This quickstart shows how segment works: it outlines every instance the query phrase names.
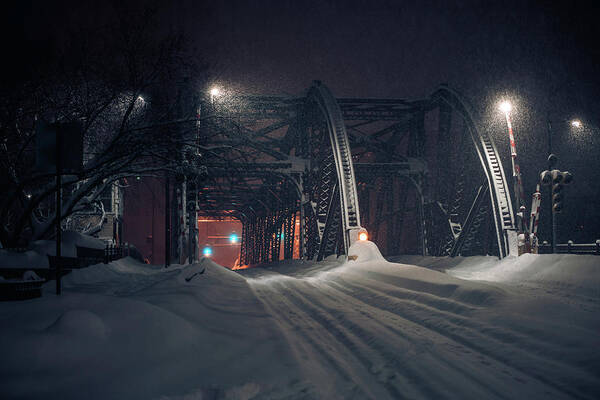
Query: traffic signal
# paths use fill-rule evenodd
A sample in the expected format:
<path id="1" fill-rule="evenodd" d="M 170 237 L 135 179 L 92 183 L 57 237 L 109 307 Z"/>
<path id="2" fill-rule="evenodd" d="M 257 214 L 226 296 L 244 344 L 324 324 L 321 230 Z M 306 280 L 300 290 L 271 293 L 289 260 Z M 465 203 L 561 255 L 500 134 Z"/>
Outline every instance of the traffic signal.
<path id="1" fill-rule="evenodd" d="M 567 171 L 551 170 L 552 186 L 552 208 L 554 212 L 558 213 L 562 211 L 563 206 L 562 201 L 563 203 L 563 186 L 571 183 L 573 178 L 572 174 Z"/>
<path id="2" fill-rule="evenodd" d="M 563 180 L 562 184 L 566 185 L 571 183 L 572 182 L 573 176 L 570 172 L 566 171 L 562 173 L 563 175 Z"/>
<path id="3" fill-rule="evenodd" d="M 562 211 L 562 202 L 563 198 L 562 193 L 562 184 L 560 183 L 555 183 L 552 187 L 552 208 L 554 212 L 558 213 Z"/>

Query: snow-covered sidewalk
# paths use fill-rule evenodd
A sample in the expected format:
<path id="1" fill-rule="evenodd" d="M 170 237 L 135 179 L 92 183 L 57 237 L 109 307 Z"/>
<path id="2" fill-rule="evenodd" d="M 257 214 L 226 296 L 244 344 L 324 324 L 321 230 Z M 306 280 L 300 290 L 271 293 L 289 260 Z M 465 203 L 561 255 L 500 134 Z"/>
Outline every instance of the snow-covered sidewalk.
<path id="1" fill-rule="evenodd" d="M 3 398 L 178 399 L 388 399 L 402 398 L 427 399 L 451 398 L 458 399 L 598 398 L 600 393 L 600 294 L 595 290 L 600 272 L 594 256 L 563 256 L 559 259 L 536 256 L 500 261 L 485 257 L 453 261 L 448 273 L 383 260 L 373 243 L 357 243 L 350 251 L 358 259 L 344 264 L 334 261 L 315 263 L 297 261 L 235 273 L 206 260 L 192 266 L 150 267 L 128 259 L 75 271 L 65 279 L 65 294 L 59 298 L 52 294 L 53 284 L 48 283 L 42 298 L 19 302 L 0 303 L 0 382 Z M 577 287 L 580 294 L 570 296 Z"/>

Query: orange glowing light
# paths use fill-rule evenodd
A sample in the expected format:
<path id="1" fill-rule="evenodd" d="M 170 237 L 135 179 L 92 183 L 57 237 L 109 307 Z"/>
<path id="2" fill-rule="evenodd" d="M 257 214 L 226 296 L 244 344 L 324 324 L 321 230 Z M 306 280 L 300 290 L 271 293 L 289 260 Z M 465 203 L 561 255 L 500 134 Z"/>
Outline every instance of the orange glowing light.
<path id="1" fill-rule="evenodd" d="M 366 241 L 368 238 L 368 236 L 366 232 L 361 232 L 359 235 L 359 240 L 362 241 Z"/>
<path id="2" fill-rule="evenodd" d="M 231 269 L 234 270 L 238 270 L 245 269 L 249 268 L 249 265 L 236 265 Z"/>

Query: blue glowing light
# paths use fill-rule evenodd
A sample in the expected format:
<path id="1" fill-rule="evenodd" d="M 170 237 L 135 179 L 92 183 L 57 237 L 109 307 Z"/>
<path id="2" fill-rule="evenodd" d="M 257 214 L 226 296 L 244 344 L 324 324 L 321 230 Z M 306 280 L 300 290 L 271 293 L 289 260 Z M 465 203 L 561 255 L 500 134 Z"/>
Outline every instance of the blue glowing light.
<path id="1" fill-rule="evenodd" d="M 231 235 L 230 233 L 229 239 L 231 243 L 237 243 L 239 239 L 238 238 L 237 234 L 233 233 Z"/>
<path id="2" fill-rule="evenodd" d="M 203 250 L 203 255 L 206 257 L 210 257 L 212 254 L 212 248 L 210 247 L 205 247 Z"/>

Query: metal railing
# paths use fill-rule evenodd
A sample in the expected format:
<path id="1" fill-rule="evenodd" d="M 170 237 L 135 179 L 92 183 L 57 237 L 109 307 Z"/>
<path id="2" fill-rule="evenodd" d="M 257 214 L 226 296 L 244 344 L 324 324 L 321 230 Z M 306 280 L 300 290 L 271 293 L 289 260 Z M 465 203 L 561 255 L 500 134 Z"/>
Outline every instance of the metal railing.
<path id="1" fill-rule="evenodd" d="M 578 244 L 571 241 L 566 242 L 568 243 L 556 244 L 556 254 L 585 254 L 600 255 L 600 240 L 596 240 L 596 243 L 582 244 Z M 538 254 L 552 254 L 552 245 L 545 241 L 538 246 Z"/>

